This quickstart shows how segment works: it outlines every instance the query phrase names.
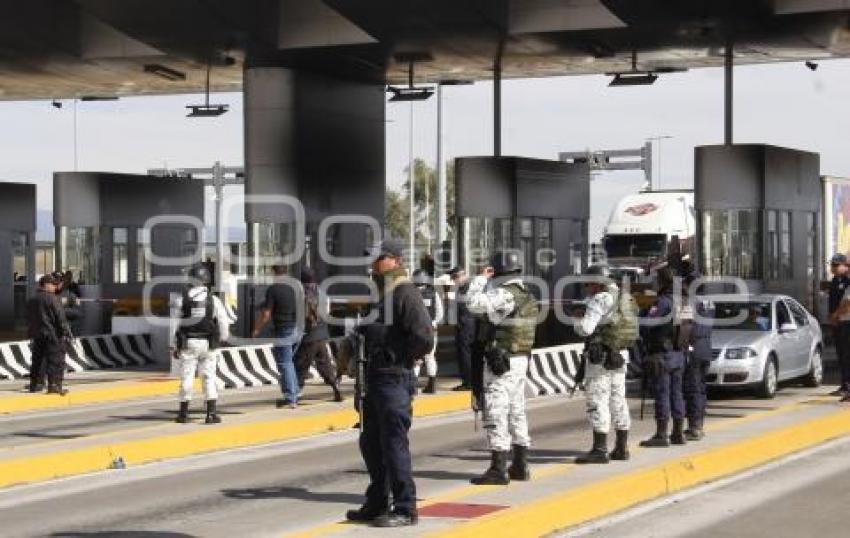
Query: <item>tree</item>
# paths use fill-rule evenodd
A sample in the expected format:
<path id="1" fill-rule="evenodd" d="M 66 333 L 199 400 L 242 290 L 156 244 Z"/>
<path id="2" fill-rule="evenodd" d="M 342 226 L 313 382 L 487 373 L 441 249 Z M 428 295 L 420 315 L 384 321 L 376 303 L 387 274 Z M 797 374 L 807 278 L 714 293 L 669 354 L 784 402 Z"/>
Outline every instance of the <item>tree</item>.
<path id="1" fill-rule="evenodd" d="M 414 160 L 414 170 L 416 226 L 416 244 L 423 246 L 430 241 L 433 247 L 437 240 L 437 199 L 438 187 L 436 170 L 420 157 Z M 409 234 L 410 183 L 408 179 L 403 183 L 400 191 L 387 188 L 386 194 L 386 225 L 388 233 L 398 238 L 407 238 Z M 454 238 L 455 208 L 455 187 L 453 162 L 448 162 L 446 168 L 447 204 L 448 238 Z"/>

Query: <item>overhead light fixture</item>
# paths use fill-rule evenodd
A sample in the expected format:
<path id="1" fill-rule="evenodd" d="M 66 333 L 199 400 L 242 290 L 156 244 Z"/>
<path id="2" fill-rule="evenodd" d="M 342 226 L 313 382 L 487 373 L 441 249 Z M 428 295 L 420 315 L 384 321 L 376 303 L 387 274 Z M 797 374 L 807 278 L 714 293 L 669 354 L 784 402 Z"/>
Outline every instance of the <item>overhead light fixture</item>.
<path id="1" fill-rule="evenodd" d="M 210 80 L 211 62 L 208 62 L 206 74 L 205 103 L 200 105 L 187 105 L 186 108 L 190 110 L 186 117 L 217 117 L 222 115 L 229 110 L 229 104 L 210 104 Z"/>
<path id="2" fill-rule="evenodd" d="M 631 71 L 606 73 L 607 76 L 611 76 L 614 78 L 609 82 L 609 87 L 636 86 L 653 84 L 658 79 L 658 75 L 652 71 L 645 71 L 637 69 L 637 52 L 635 49 L 632 53 L 632 66 Z M 666 72 L 670 72 L 675 69 L 670 68 L 665 68 Z"/>
<path id="3" fill-rule="evenodd" d="M 225 104 L 216 104 L 214 105 L 205 104 L 201 105 L 188 105 L 186 108 L 191 110 L 186 117 L 215 117 L 220 116 L 229 110 L 229 105 Z"/>
<path id="4" fill-rule="evenodd" d="M 100 96 L 88 95 L 87 96 L 83 96 L 79 99 L 84 102 L 99 101 L 115 101 L 120 98 L 116 96 Z"/>
<path id="5" fill-rule="evenodd" d="M 159 64 L 144 64 L 144 72 L 152 74 L 171 81 L 182 81 L 186 79 L 186 74 Z"/>
<path id="6" fill-rule="evenodd" d="M 386 90 L 394 95 L 388 101 L 395 102 L 400 102 L 421 101 L 426 100 L 434 94 L 434 88 L 425 86 L 418 87 L 414 86 L 414 65 L 415 61 L 429 59 L 431 55 L 411 53 L 411 54 L 399 55 L 395 58 L 399 61 L 405 60 L 409 63 L 408 76 L 408 87 L 388 86 Z"/>
<path id="7" fill-rule="evenodd" d="M 812 71 L 816 71 L 818 69 L 819 65 L 818 63 L 811 61 L 805 61 L 805 66 Z"/>
<path id="8" fill-rule="evenodd" d="M 613 74 L 613 79 L 609 82 L 609 87 L 628 86 L 651 85 L 658 79 L 658 75 L 650 72 L 645 73 L 641 73 L 617 73 Z"/>

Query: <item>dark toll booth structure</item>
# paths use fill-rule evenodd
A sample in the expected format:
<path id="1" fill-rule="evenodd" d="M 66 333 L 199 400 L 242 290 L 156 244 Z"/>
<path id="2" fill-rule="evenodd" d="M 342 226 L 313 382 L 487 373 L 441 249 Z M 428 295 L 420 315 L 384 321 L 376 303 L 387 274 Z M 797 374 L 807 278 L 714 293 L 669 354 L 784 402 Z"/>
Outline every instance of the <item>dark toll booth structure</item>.
<path id="1" fill-rule="evenodd" d="M 0 330 L 7 331 L 22 329 L 22 325 L 25 321 L 25 306 L 28 295 L 34 292 L 35 270 L 36 195 L 36 186 L 32 184 L 2 182 L 0 186 Z"/>
<path id="2" fill-rule="evenodd" d="M 60 172 L 54 174 L 54 219 L 56 238 L 56 264 L 58 269 L 72 271 L 81 291 L 83 312 L 82 334 L 97 334 L 111 331 L 110 315 L 115 304 L 127 314 L 142 315 L 141 301 L 145 284 L 158 277 L 180 277 L 203 246 L 197 225 L 202 225 L 204 217 L 204 188 L 202 180 L 97 172 Z M 166 283 L 153 287 L 151 307 L 157 313 L 167 313 L 168 293 L 181 287 L 178 282 Z M 161 223 L 146 230 L 145 225 L 151 217 L 161 219 Z M 145 255 L 146 249 L 161 260 Z"/>
<path id="3" fill-rule="evenodd" d="M 458 257 L 460 265 L 473 276 L 494 250 L 502 248 L 516 249 L 522 253 L 525 274 L 539 278 L 548 284 L 548 297 L 540 296 L 541 301 L 559 302 L 580 297 L 577 285 L 565 286 L 559 296 L 555 296 L 557 282 L 564 277 L 580 274 L 588 259 L 588 222 L 590 211 L 590 176 L 587 164 L 514 157 L 466 157 L 456 159 L 456 203 L 459 228 Z M 569 332 L 551 316 L 538 329 L 536 346 L 561 343 L 571 338 Z"/>
<path id="4" fill-rule="evenodd" d="M 700 269 L 706 277 L 729 276 L 744 279 L 751 293 L 781 293 L 793 297 L 816 315 L 823 315 L 815 309 L 822 260 L 827 253 L 820 252 L 822 228 L 822 192 L 819 154 L 787 148 L 757 144 L 698 146 L 695 151 L 695 203 L 698 214 L 697 235 Z"/>

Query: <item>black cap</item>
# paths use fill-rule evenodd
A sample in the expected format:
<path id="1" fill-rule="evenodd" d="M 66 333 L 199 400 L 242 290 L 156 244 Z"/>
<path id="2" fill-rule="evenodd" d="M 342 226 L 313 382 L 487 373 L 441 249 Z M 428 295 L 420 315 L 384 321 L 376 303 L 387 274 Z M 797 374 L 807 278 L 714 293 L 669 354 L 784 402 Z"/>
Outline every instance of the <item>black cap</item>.
<path id="1" fill-rule="evenodd" d="M 316 277 L 315 272 L 312 268 L 308 267 L 302 267 L 300 275 L 300 279 L 303 284 L 311 284 L 316 283 Z"/>
<path id="2" fill-rule="evenodd" d="M 832 265 L 848 265 L 848 260 L 846 255 L 841 253 L 837 253 L 832 256 L 830 263 Z"/>
<path id="3" fill-rule="evenodd" d="M 53 274 L 45 274 L 39 278 L 38 283 L 40 285 L 53 284 L 57 284 L 58 282 L 59 281 L 55 278 Z"/>
<path id="4" fill-rule="evenodd" d="M 459 274 L 459 273 L 464 272 L 463 268 L 459 266 L 456 266 L 452 268 L 446 273 L 453 278 Z"/>
<path id="5" fill-rule="evenodd" d="M 404 246 L 402 241 L 393 238 L 389 238 L 369 248 L 367 248 L 364 254 L 370 256 L 377 258 L 384 256 L 388 256 L 396 258 L 403 258 Z"/>

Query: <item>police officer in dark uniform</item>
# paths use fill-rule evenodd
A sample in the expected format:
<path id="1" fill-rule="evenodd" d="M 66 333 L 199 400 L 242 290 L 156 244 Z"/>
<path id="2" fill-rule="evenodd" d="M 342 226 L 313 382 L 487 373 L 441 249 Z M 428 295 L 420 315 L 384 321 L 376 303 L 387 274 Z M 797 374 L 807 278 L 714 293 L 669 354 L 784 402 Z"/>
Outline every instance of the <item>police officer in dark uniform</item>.
<path id="1" fill-rule="evenodd" d="M 850 316 L 844 314 L 845 307 L 839 308 L 850 285 L 850 268 L 847 257 L 843 254 L 838 253 L 831 257 L 830 270 L 833 276 L 830 282 L 828 302 L 829 318 L 832 325 L 832 333 L 839 365 L 841 385 L 831 394 L 835 396 L 847 396 L 850 392 Z"/>
<path id="2" fill-rule="evenodd" d="M 640 443 L 643 447 L 666 447 L 672 444 L 685 444 L 684 427 L 684 419 L 686 413 L 683 392 L 683 376 L 685 364 L 685 357 L 678 344 L 673 286 L 674 278 L 672 271 L 665 267 L 658 270 L 657 277 L 658 302 L 650 309 L 647 315 L 648 320 L 644 327 L 644 337 L 649 355 L 645 361 L 644 375 L 649 375 L 654 389 L 657 432 L 653 437 Z M 668 427 L 671 415 L 673 419 L 673 432 L 668 435 Z"/>
<path id="3" fill-rule="evenodd" d="M 468 309 L 465 299 L 470 283 L 465 271 L 458 266 L 449 271 L 449 275 L 455 285 L 456 323 L 455 343 L 456 353 L 461 384 L 451 389 L 457 391 L 466 391 L 471 390 L 471 378 L 472 348 L 476 333 L 476 318 Z"/>
<path id="4" fill-rule="evenodd" d="M 689 288 L 698 275 L 693 271 L 685 277 L 683 289 L 686 293 L 686 302 L 681 311 L 681 323 L 678 336 L 679 346 L 686 354 L 686 364 L 684 372 L 683 390 L 688 421 L 688 428 L 685 432 L 686 440 L 699 441 L 704 437 L 704 421 L 707 399 L 706 376 L 712 360 L 711 334 L 712 328 L 709 311 L 704 302 L 693 295 L 696 291 Z"/>
<path id="5" fill-rule="evenodd" d="M 40 392 L 43 387 L 43 381 L 46 374 L 48 385 L 47 393 L 66 395 L 68 391 L 63 386 L 65 366 L 65 350 L 72 337 L 72 333 L 65 316 L 64 310 L 55 294 L 58 281 L 51 275 L 44 275 L 39 281 L 39 288 L 35 296 L 31 297 L 27 304 L 28 335 L 31 340 L 32 359 L 30 387 L 30 392 Z"/>
<path id="6" fill-rule="evenodd" d="M 364 337 L 366 360 L 366 394 L 364 402 L 358 402 L 363 412 L 363 430 L 360 437 L 360 449 L 370 477 L 370 484 L 366 491 L 366 501 L 361 508 L 349 511 L 346 516 L 349 521 L 369 522 L 378 527 L 399 527 L 417 524 L 416 490 L 412 475 L 408 433 L 411 423 L 411 370 L 416 359 L 424 356 L 430 351 L 433 340 L 433 332 L 430 318 L 419 293 L 408 277 L 402 261 L 403 247 L 401 242 L 389 238 L 366 254 L 375 257 L 372 267 L 373 277 L 379 293 L 379 302 L 375 307 L 377 316 L 374 322 L 359 328 Z M 389 501 L 392 492 L 392 507 Z"/>

